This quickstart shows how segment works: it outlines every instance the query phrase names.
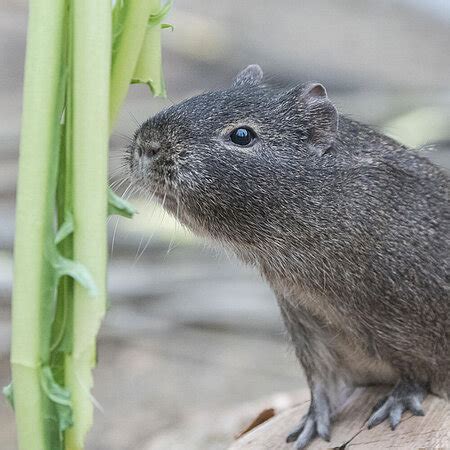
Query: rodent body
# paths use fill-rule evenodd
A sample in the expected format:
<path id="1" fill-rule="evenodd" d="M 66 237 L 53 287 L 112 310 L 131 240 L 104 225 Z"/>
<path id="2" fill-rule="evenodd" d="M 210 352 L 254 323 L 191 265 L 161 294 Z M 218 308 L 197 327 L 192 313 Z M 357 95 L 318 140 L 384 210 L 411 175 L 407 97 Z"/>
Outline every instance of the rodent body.
<path id="1" fill-rule="evenodd" d="M 332 418 L 354 387 L 380 383 L 394 384 L 393 392 L 378 405 L 368 424 L 372 427 L 387 418 L 394 428 L 406 408 L 419 415 L 423 413 L 419 405 L 428 391 L 446 397 L 450 394 L 449 302 L 450 212 L 448 195 L 449 177 L 424 157 L 366 126 L 338 114 L 321 84 L 306 84 L 288 91 L 279 91 L 261 85 L 262 73 L 258 66 L 250 66 L 239 74 L 229 90 L 201 95 L 167 109 L 145 123 L 137 132 L 127 157 L 133 182 L 153 193 L 183 223 L 198 234 L 205 235 L 233 249 L 241 259 L 257 267 L 275 292 L 283 318 L 309 383 L 312 399 L 310 412 L 287 439 L 302 449 L 316 434 L 327 440 Z"/>

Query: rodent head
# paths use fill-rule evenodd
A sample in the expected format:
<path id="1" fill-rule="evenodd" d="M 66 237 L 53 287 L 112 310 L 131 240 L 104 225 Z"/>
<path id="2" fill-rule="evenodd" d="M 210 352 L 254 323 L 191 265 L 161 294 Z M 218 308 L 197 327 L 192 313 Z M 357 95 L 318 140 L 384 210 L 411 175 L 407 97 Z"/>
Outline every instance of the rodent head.
<path id="1" fill-rule="evenodd" d="M 318 169 L 333 147 L 338 127 L 338 115 L 323 86 L 317 83 L 308 83 L 285 91 L 267 87 L 261 83 L 263 74 L 259 66 L 251 65 L 239 73 L 229 89 L 207 93 L 191 98 L 164 110 L 144 123 L 137 131 L 127 153 L 131 181 L 155 197 L 184 224 L 199 234 L 205 234 L 238 247 L 244 245 L 256 247 L 268 244 L 268 238 L 275 239 L 281 234 L 289 215 L 298 213 L 295 207 L 301 197 L 308 203 L 315 188 Z"/>

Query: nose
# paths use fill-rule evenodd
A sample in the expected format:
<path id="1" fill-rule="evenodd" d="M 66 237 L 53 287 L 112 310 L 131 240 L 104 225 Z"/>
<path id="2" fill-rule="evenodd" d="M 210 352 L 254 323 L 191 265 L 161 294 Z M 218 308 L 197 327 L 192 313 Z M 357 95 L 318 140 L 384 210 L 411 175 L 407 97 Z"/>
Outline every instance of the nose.
<path id="1" fill-rule="evenodd" d="M 137 149 L 139 157 L 145 156 L 149 157 L 153 157 L 154 156 L 160 151 L 161 145 L 159 142 L 155 141 L 149 141 L 151 142 L 139 143 L 141 144 L 137 146 Z"/>

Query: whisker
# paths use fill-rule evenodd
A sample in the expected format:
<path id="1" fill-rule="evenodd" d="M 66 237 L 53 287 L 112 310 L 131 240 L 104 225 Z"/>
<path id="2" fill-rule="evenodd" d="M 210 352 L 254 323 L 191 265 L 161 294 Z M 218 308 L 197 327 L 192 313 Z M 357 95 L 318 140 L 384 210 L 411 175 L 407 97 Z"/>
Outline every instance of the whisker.
<path id="1" fill-rule="evenodd" d="M 119 150 L 118 148 L 117 151 L 111 151 L 109 157 L 110 160 L 113 161 L 122 160 L 124 156 L 127 152 L 122 146 Z"/>
<path id="2" fill-rule="evenodd" d="M 136 252 L 135 259 L 133 263 L 134 267 L 138 262 L 141 257 L 144 253 L 154 236 L 156 231 L 156 228 L 154 228 L 149 237 L 148 235 L 147 240 L 142 250 L 140 252 L 142 244 L 144 241 L 144 234 L 139 242 L 139 246 Z M 152 211 L 151 216 L 147 215 L 146 219 L 148 219 L 150 223 L 151 222 L 156 211 L 156 203 L 153 207 Z M 151 202 L 151 199 L 147 202 L 149 206 Z"/>
<path id="3" fill-rule="evenodd" d="M 151 235 L 148 239 L 146 244 L 140 252 L 141 253 L 137 254 L 134 264 L 136 264 L 139 260 L 147 248 L 151 241 L 156 231 L 156 226 L 155 228 Z M 165 192 L 161 205 L 163 209 L 166 198 L 166 193 Z M 152 195 L 152 199 L 156 192 L 157 188 L 155 188 L 155 190 L 153 194 Z M 156 207 L 155 205 L 152 216 L 152 218 L 156 209 Z M 161 219 L 161 225 L 162 223 L 163 219 L 162 221 Z"/>
<path id="4" fill-rule="evenodd" d="M 149 217 L 149 213 L 146 209 L 150 206 L 154 196 L 156 193 L 157 188 L 155 187 L 152 194 L 150 196 L 146 195 L 146 197 L 144 201 L 144 210 L 147 211 L 146 216 L 146 220 L 150 222 L 152 218 L 156 209 L 156 205 L 154 205 L 154 207 L 152 211 L 151 217 Z M 142 243 L 144 239 L 144 235 L 142 235 L 135 257 L 136 259 L 138 255 L 142 245 Z M 142 192 L 143 190 L 144 189 L 140 187 Z"/>
<path id="5" fill-rule="evenodd" d="M 119 222 L 121 216 L 118 215 L 117 218 L 114 228 L 111 243 L 111 257 L 113 256 L 114 248 L 115 239 Z"/>
<path id="6" fill-rule="evenodd" d="M 115 240 L 119 222 L 122 216 L 118 215 L 117 218 L 114 228 L 111 243 L 111 257 L 113 256 Z M 130 180 L 129 184 L 122 195 L 122 198 L 124 198 L 128 191 L 132 190 L 133 188 L 132 183 Z M 128 178 L 124 178 L 120 183 L 119 186 L 123 184 L 127 179 Z M 113 216 L 109 216 L 107 221 L 108 223 L 111 218 Z"/>
<path id="7" fill-rule="evenodd" d="M 178 197 L 176 197 L 176 201 L 177 205 L 175 218 L 176 218 L 175 224 L 175 228 L 173 229 L 171 239 L 169 243 L 168 249 L 166 255 L 168 255 L 176 246 L 174 243 L 175 235 L 178 230 L 179 218 L 179 201 Z"/>
<path id="8" fill-rule="evenodd" d="M 141 123 L 137 120 L 136 116 L 130 111 L 129 112 L 130 116 L 134 119 L 133 120 L 139 129 L 143 124 L 143 122 Z"/>
<path id="9" fill-rule="evenodd" d="M 133 138 L 131 136 L 121 133 L 114 133 L 113 132 L 112 137 L 116 137 L 121 139 L 129 143 L 133 143 Z"/>
<path id="10" fill-rule="evenodd" d="M 120 179 L 114 181 L 111 183 L 110 184 L 110 188 L 113 190 L 118 190 L 127 180 L 128 182 L 128 177 L 124 177 L 123 179 L 118 178 Z"/>
<path id="11" fill-rule="evenodd" d="M 129 184 L 125 190 L 121 197 L 122 198 L 124 199 L 124 197 L 127 192 L 132 186 L 132 182 L 130 180 Z M 107 219 L 107 224 L 111 220 L 113 216 L 109 216 Z M 122 181 L 127 181 L 127 179 L 126 179 Z"/>

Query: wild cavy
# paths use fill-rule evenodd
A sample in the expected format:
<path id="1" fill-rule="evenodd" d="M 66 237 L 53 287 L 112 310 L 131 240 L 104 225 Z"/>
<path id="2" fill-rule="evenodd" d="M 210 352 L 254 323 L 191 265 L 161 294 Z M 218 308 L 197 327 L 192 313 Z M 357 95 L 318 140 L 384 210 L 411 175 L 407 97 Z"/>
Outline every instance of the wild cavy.
<path id="1" fill-rule="evenodd" d="M 369 428 L 387 419 L 393 429 L 397 426 L 404 411 L 423 416 L 421 402 L 429 392 L 445 397 L 450 393 L 449 310 L 450 209 L 448 175 L 426 158 L 365 125 L 339 114 L 320 83 L 307 83 L 288 90 L 274 89 L 263 84 L 260 66 L 251 65 L 238 74 L 230 88 L 197 96 L 170 107 L 145 122 L 137 131 L 126 154 L 131 182 L 151 193 L 189 229 L 231 248 L 239 258 L 257 268 L 275 292 L 285 324 L 307 377 L 311 393 L 311 405 L 308 413 L 286 439 L 300 449 L 316 436 L 329 440 L 332 418 L 355 387 L 378 383 L 392 385 L 392 393 L 377 404 L 369 421 Z"/>

